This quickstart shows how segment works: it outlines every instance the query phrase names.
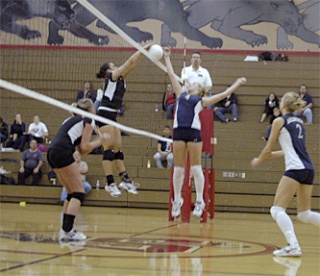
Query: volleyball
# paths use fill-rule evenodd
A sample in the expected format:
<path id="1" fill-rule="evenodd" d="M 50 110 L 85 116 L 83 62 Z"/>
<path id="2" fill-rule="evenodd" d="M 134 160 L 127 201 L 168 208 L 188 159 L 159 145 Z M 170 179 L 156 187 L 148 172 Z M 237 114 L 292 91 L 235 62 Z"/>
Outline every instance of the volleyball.
<path id="1" fill-rule="evenodd" d="M 159 60 L 162 58 L 163 54 L 163 50 L 161 46 L 157 44 L 155 44 L 151 46 L 149 50 L 150 55 L 154 58 L 154 59 Z"/>

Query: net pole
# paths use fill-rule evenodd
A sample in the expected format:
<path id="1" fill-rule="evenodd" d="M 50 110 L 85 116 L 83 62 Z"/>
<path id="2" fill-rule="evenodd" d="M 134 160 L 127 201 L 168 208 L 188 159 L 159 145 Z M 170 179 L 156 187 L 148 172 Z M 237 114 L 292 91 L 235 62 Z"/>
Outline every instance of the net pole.
<path id="1" fill-rule="evenodd" d="M 125 126 L 113 121 L 97 115 L 93 114 L 72 106 L 64 103 L 57 100 L 36 92 L 15 84 L 8 82 L 4 80 L 0 79 L 0 87 L 1 87 L 6 89 L 20 94 L 46 103 L 52 105 L 70 112 L 84 116 L 104 123 L 110 125 L 117 127 L 121 130 L 135 134 L 149 137 L 155 139 L 170 142 L 172 142 L 172 140 L 146 131 L 140 130 Z"/>

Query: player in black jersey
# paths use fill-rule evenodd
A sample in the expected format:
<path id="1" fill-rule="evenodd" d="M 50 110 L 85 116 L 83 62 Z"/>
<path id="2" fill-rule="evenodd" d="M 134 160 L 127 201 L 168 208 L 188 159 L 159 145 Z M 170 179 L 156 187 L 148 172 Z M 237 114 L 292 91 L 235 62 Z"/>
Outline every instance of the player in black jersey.
<path id="1" fill-rule="evenodd" d="M 108 140 L 110 136 L 106 134 L 102 134 L 96 129 L 98 135 L 97 139 L 90 141 L 92 133 L 95 128 L 95 121 L 89 118 L 84 117 L 80 115 L 76 115 L 64 121 L 51 143 L 47 155 L 48 162 L 54 170 L 62 184 L 66 188 L 68 195 L 63 207 L 63 224 L 59 234 L 59 241 L 77 241 L 86 239 L 86 236 L 82 233 L 76 231 L 73 227 L 74 221 L 85 195 L 80 173 L 78 165 L 75 161 L 73 154 L 77 147 L 82 156 L 85 155 Z M 76 104 L 79 108 L 94 114 L 95 112 L 92 100 L 90 99 L 82 99 Z"/>
<path id="2" fill-rule="evenodd" d="M 126 62 L 119 67 L 116 67 L 111 61 L 102 65 L 99 71 L 96 75 L 97 78 L 105 80 L 105 83 L 100 107 L 98 109 L 97 115 L 104 117 L 113 121 L 116 121 L 118 111 L 122 106 L 123 98 L 126 91 L 126 83 L 124 78 L 135 68 L 143 55 L 140 51 L 138 51 L 130 57 Z M 116 127 L 99 122 L 96 123 L 100 128 L 101 133 L 108 133 L 111 137 L 111 145 L 108 143 L 103 144 L 104 151 L 103 156 L 103 167 L 106 177 L 107 184 L 104 189 L 114 197 L 122 196 L 119 188 L 126 191 L 134 194 L 138 194 L 137 187 L 130 179 L 124 165 L 124 155 L 121 149 L 122 147 L 122 142 L 120 130 Z M 122 180 L 118 189 L 113 176 L 113 164 Z M 145 45 L 144 49 L 148 50 L 152 44 Z"/>

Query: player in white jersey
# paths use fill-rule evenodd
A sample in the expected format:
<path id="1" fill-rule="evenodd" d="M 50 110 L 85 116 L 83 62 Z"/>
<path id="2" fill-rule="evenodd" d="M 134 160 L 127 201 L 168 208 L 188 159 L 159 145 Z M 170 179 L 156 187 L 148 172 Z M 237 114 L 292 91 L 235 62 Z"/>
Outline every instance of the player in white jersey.
<path id="1" fill-rule="evenodd" d="M 204 177 L 201 164 L 202 143 L 201 132 L 201 123 L 199 118 L 199 114 L 204 107 L 209 106 L 221 100 L 229 95 L 237 89 L 241 85 L 246 83 L 246 78 L 238 78 L 233 85 L 227 88 L 224 92 L 208 97 L 201 97 L 200 93 L 206 92 L 203 84 L 198 82 L 191 83 L 187 91 L 184 91 L 185 88 L 181 86 L 174 73 L 170 58 L 171 49 L 167 47 L 164 50 L 164 56 L 169 78 L 172 84 L 177 97 L 177 102 L 174 123 L 173 144 L 174 166 L 173 183 L 174 181 L 174 200 L 172 203 L 172 217 L 179 217 L 183 199 L 181 193 L 184 176 L 184 168 L 187 149 L 190 156 L 190 164 L 192 173 L 194 178 L 197 197 L 193 214 L 197 216 L 201 216 L 205 207 L 205 204 L 203 199 Z"/>
<path id="2" fill-rule="evenodd" d="M 302 120 L 292 114 L 302 109 L 304 102 L 296 92 L 287 92 L 283 97 L 280 104 L 280 109 L 283 116 L 275 119 L 272 125 L 271 134 L 265 147 L 262 151 L 258 158 L 254 158 L 251 162 L 251 166 L 255 169 L 259 165 L 265 160 L 284 156 L 286 170 L 279 183 L 276 193 L 273 205 L 270 210 L 271 215 L 278 225 L 287 240 L 287 246 L 273 252 L 273 256 L 284 257 L 296 257 L 301 256 L 302 252 L 296 236 L 294 230 L 293 224 L 289 216 L 287 215 L 286 210 L 295 193 L 297 194 L 297 205 L 298 219 L 305 223 L 310 223 L 320 227 L 320 214 L 316 212 L 311 211 L 311 200 L 314 176 L 314 167 L 306 149 L 305 135 L 306 135 L 305 127 Z M 278 139 L 282 149 L 279 151 L 271 151 Z"/>

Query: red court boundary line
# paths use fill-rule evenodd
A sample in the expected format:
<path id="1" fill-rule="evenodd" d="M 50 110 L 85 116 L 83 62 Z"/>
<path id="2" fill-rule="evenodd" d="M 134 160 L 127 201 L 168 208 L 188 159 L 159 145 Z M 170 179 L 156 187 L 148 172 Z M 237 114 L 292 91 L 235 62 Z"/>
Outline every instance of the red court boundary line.
<path id="1" fill-rule="evenodd" d="M 37 50 L 67 50 L 90 51 L 117 51 L 121 52 L 136 51 L 136 48 L 130 47 L 110 47 L 100 46 L 102 47 L 94 46 L 64 46 L 34 45 L 18 45 L 0 44 L 0 49 L 14 49 Z M 232 50 L 210 49 L 199 49 L 193 48 L 195 49 L 187 49 L 187 53 L 191 53 L 196 50 L 202 52 L 200 53 L 229 54 L 254 55 L 256 55 L 266 51 L 267 50 Z M 272 52 L 279 53 L 283 53 L 289 56 L 320 56 L 320 51 L 316 52 L 310 51 L 291 51 L 283 50 L 285 51 L 278 50 Z M 182 48 L 174 48 L 173 52 L 179 53 L 183 53 L 184 49 Z"/>

